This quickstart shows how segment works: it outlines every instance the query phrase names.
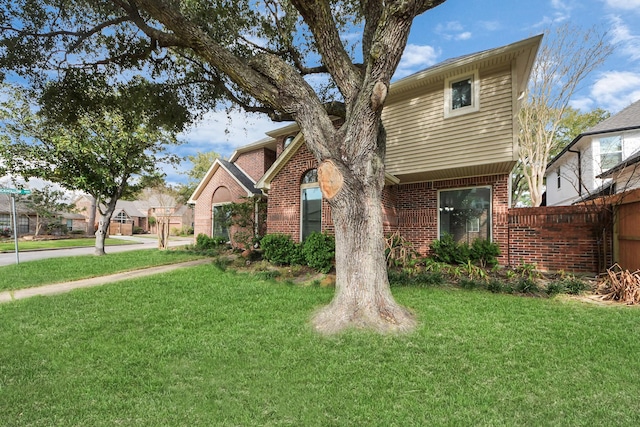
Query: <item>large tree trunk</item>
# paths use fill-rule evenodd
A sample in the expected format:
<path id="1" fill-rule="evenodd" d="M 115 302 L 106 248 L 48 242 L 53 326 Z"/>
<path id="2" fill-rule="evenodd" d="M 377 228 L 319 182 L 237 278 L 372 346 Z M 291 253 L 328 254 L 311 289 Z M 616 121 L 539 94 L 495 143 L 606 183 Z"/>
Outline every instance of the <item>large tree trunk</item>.
<path id="1" fill-rule="evenodd" d="M 384 247 L 382 219 L 381 191 L 372 186 L 364 190 L 365 196 L 364 200 L 347 196 L 340 201 L 332 204 L 332 217 L 336 232 L 336 290 L 332 302 L 314 315 L 313 324 L 316 330 L 322 333 L 331 334 L 351 327 L 361 329 L 370 329 L 383 332 L 409 332 L 417 325 L 414 316 L 406 309 L 396 303 L 390 291 L 384 255 Z"/>
<path id="2" fill-rule="evenodd" d="M 413 314 L 395 302 L 390 290 L 384 254 L 384 241 L 382 215 L 382 194 L 384 186 L 384 163 L 385 131 L 380 123 L 364 125 L 362 120 L 351 128 L 351 147 L 374 146 L 364 156 L 365 160 L 357 166 L 344 164 L 338 159 L 329 159 L 322 161 L 318 169 L 318 178 L 323 195 L 330 204 L 336 239 L 336 290 L 332 303 L 314 315 L 313 324 L 316 330 L 322 333 L 331 334 L 348 328 L 367 329 L 383 332 L 409 332 L 417 325 Z"/>

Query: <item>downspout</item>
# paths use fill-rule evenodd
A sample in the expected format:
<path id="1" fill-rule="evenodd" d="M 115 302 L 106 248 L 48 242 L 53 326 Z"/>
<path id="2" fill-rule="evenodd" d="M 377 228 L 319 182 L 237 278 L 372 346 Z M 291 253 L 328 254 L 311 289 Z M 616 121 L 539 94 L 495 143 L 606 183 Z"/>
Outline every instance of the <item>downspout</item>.
<path id="1" fill-rule="evenodd" d="M 583 183 L 582 178 L 581 157 L 581 151 L 577 150 L 568 149 L 567 151 L 573 153 L 577 153 L 578 157 L 578 188 L 579 196 L 582 196 L 582 189 Z"/>

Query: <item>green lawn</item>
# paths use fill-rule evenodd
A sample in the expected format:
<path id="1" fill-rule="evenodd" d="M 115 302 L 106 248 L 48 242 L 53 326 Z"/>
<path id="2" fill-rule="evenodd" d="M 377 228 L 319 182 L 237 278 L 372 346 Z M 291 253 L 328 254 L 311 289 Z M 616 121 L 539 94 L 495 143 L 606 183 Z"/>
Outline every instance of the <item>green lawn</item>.
<path id="1" fill-rule="evenodd" d="M 19 250 L 51 249 L 75 247 L 90 247 L 95 245 L 95 238 L 75 238 L 73 239 L 39 240 L 35 241 L 19 241 L 18 246 Z M 11 241 L 0 242 L 0 252 L 15 252 L 15 242 Z M 117 239 L 105 239 L 105 246 L 136 244 L 134 242 Z"/>
<path id="2" fill-rule="evenodd" d="M 54 258 L 25 262 L 0 267 L 0 291 L 20 289 L 49 284 L 82 279 L 149 267 L 182 262 L 197 259 L 202 257 L 189 252 L 173 250 L 162 251 L 155 249 L 145 249 L 109 254 L 100 257 L 92 255 Z"/>
<path id="3" fill-rule="evenodd" d="M 314 334 L 306 324 L 313 309 L 330 301 L 333 289 L 278 284 L 220 270 L 211 264 L 52 297 L 38 297 L 0 305 L 0 413 L 5 426 L 280 426 L 549 425 L 639 425 L 637 404 L 640 399 L 640 311 L 632 307 L 602 307 L 569 301 L 529 298 L 447 288 L 394 288 L 397 299 L 417 312 L 422 324 L 413 335 L 394 337 L 352 332 L 328 339 Z"/>

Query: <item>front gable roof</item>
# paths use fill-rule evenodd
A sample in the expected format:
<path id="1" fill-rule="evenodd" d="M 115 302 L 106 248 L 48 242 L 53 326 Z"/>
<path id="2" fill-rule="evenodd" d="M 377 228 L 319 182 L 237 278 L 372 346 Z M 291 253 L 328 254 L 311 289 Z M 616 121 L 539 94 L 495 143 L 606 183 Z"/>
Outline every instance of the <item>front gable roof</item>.
<path id="1" fill-rule="evenodd" d="M 247 192 L 247 196 L 260 195 L 261 191 L 257 189 L 253 181 L 238 168 L 235 164 L 225 160 L 220 159 L 216 159 L 203 178 L 190 198 L 187 204 L 195 204 L 203 191 L 219 169 L 223 169 L 227 173 Z"/>
<path id="2" fill-rule="evenodd" d="M 256 183 L 256 187 L 268 191 L 270 188 L 270 183 L 287 163 L 304 144 L 304 138 L 301 132 L 298 132 L 291 143 L 288 146 L 281 154 L 271 167 L 267 170 L 262 178 Z M 398 184 L 400 181 L 395 177 L 389 173 L 385 173 L 385 181 L 389 184 Z"/>

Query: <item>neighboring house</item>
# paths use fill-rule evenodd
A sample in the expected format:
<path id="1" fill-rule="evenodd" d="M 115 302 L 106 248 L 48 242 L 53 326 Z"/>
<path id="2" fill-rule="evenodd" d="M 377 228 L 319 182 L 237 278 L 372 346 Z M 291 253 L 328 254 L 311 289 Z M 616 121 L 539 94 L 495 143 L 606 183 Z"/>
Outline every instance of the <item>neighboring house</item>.
<path id="1" fill-rule="evenodd" d="M 385 228 L 387 232 L 398 231 L 422 253 L 426 253 L 431 242 L 445 233 L 451 233 L 456 240 L 470 242 L 476 238 L 493 239 L 504 249 L 508 244 L 508 210 L 510 206 L 510 174 L 517 160 L 518 111 L 541 40 L 541 35 L 509 45 L 452 59 L 395 82 L 391 85 L 383 113 L 383 121 L 387 132 L 386 185 L 383 197 Z M 267 233 L 287 233 L 297 240 L 301 240 L 313 231 L 333 231 L 329 205 L 322 197 L 317 180 L 317 162 L 307 149 L 296 124 L 267 133 L 268 138 L 237 150 L 228 161 L 216 160 L 190 199 L 195 206 L 195 234 L 215 235 L 228 232 L 219 228 L 216 216 L 224 204 L 263 194 L 267 196 Z"/>
<path id="2" fill-rule="evenodd" d="M 166 195 L 145 194 L 145 200 L 128 201 L 124 200 L 118 200 L 110 224 L 110 234 L 116 234 L 131 235 L 135 229 L 147 233 L 156 233 L 156 221 L 165 218 L 169 220 L 169 230 L 174 231 L 192 227 L 193 223 L 193 210 L 186 205 L 179 205 L 173 197 Z M 89 196 L 81 196 L 74 202 L 78 211 L 80 211 L 86 224 L 89 220 L 89 212 L 91 208 L 91 201 Z M 96 212 L 94 228 L 100 219 L 100 213 Z"/>
<path id="3" fill-rule="evenodd" d="M 203 234 L 210 236 L 231 239 L 234 233 L 227 228 L 228 219 L 225 205 L 232 203 L 239 203 L 255 197 L 262 198 L 262 191 L 256 188 L 255 184 L 275 161 L 279 145 L 277 139 L 270 137 L 237 149 L 228 160 L 216 159 L 192 195 L 188 203 L 194 205 L 194 235 Z"/>
<path id="4" fill-rule="evenodd" d="M 547 206 L 569 205 L 602 196 L 623 192 L 640 186 L 640 100 L 579 135 L 552 160 L 547 167 L 546 175 L 546 202 Z"/>
<path id="5" fill-rule="evenodd" d="M 18 235 L 28 235 L 35 234 L 38 220 L 36 212 L 28 208 L 18 200 L 16 203 Z M 5 194 L 0 194 L 0 232 L 5 229 L 13 229 L 12 209 L 10 196 Z M 56 215 L 61 224 L 66 225 L 68 231 L 81 230 L 86 231 L 86 222 L 83 215 L 69 212 L 65 212 Z M 41 229 L 39 234 L 46 234 L 46 229 Z"/>
<path id="6" fill-rule="evenodd" d="M 35 212 L 31 211 L 23 205 L 20 201 L 16 201 L 17 221 L 17 225 L 18 235 L 35 234 L 35 230 L 37 221 Z M 13 222 L 11 196 L 7 194 L 0 194 L 0 235 L 5 234 L 4 230 L 11 230 L 11 234 L 14 227 Z"/>
<path id="7" fill-rule="evenodd" d="M 193 227 L 193 209 L 186 205 L 178 205 L 174 197 L 166 194 L 145 194 L 145 200 L 136 201 L 145 208 L 149 219 L 147 220 L 148 228 L 144 230 L 153 233 L 157 233 L 157 221 L 168 221 L 169 231 L 175 233 Z"/>

